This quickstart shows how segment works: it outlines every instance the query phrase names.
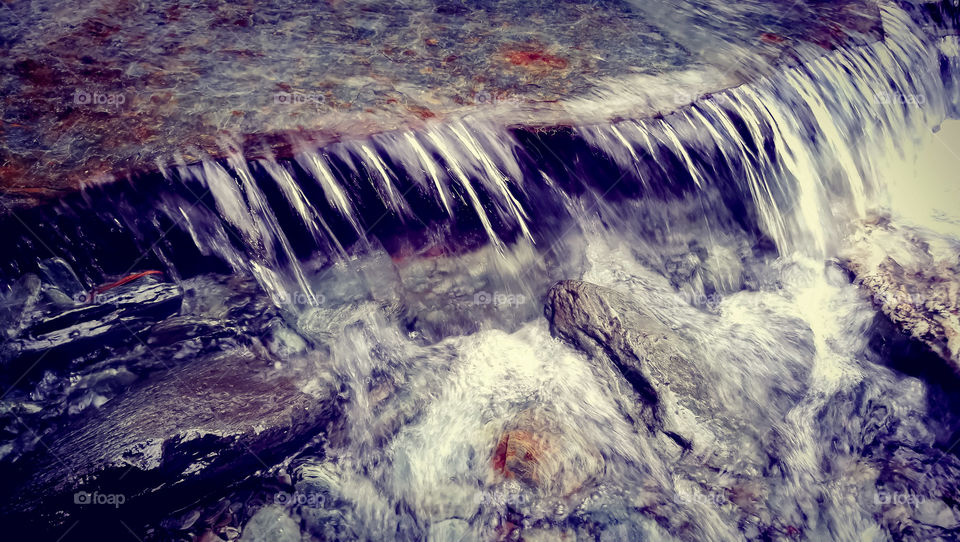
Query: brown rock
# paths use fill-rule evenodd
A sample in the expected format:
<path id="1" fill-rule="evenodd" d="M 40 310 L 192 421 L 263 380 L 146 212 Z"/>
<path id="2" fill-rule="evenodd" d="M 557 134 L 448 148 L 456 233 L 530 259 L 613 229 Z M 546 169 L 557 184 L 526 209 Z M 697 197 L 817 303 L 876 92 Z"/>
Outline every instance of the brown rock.
<path id="1" fill-rule="evenodd" d="M 576 428 L 558 423 L 555 416 L 539 410 L 523 412 L 500 437 L 492 459 L 492 465 L 497 476 L 503 479 L 515 479 L 536 490 L 548 495 L 564 497 L 580 490 L 604 470 L 604 460 L 596 448 L 576 432 Z"/>

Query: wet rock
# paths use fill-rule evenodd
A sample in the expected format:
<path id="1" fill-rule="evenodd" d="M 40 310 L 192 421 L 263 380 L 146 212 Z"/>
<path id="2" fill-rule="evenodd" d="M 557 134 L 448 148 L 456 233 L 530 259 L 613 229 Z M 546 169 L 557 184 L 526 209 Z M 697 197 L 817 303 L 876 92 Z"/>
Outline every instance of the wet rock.
<path id="1" fill-rule="evenodd" d="M 245 542 L 299 542 L 301 539 L 299 527 L 295 521 L 290 517 L 282 507 L 276 506 L 269 506 L 258 511 L 244 527 L 240 541 Z"/>
<path id="2" fill-rule="evenodd" d="M 103 348 L 133 341 L 156 323 L 180 309 L 181 291 L 175 284 L 144 280 L 138 283 L 119 287 L 96 299 L 94 304 L 78 305 L 63 311 L 40 311 L 25 318 L 31 324 L 0 348 L 0 364 L 5 365 L 16 378 L 27 368 L 36 368 L 36 363 L 42 358 L 48 366 L 58 363 L 81 363 L 85 356 Z M 36 285 L 36 281 L 27 278 L 30 284 Z"/>
<path id="3" fill-rule="evenodd" d="M 594 357 L 606 355 L 648 404 L 658 404 L 660 391 L 672 385 L 675 391 L 686 396 L 708 397 L 709 393 L 705 388 L 702 375 L 683 356 L 682 339 L 664 325 L 634 308 L 626 297 L 615 292 L 592 284 L 576 281 L 561 281 L 552 287 L 547 295 L 546 315 L 551 324 L 551 332 Z"/>
<path id="4" fill-rule="evenodd" d="M 55 287 L 71 298 L 76 299 L 86 292 L 85 288 L 70 265 L 64 260 L 58 257 L 41 261 L 38 265 L 40 275 L 44 282 L 49 284 Z"/>
<path id="5" fill-rule="evenodd" d="M 847 251 L 841 264 L 853 274 L 856 283 L 866 292 L 876 307 L 904 332 L 914 339 L 924 344 L 950 364 L 960 374 L 960 262 L 957 258 L 958 248 L 955 242 L 937 236 L 931 232 L 895 226 L 885 219 L 879 219 L 874 223 L 865 225 L 851 240 L 852 247 Z M 874 247 L 885 247 L 882 252 Z"/>
<path id="6" fill-rule="evenodd" d="M 173 509 L 200 488 L 228 485 L 281 460 L 322 431 L 335 416 L 337 408 L 332 393 L 311 396 L 299 390 L 297 376 L 273 370 L 273 363 L 243 349 L 213 357 L 201 358 L 171 370 L 160 378 L 140 383 L 87 418 L 79 420 L 32 454 L 25 455 L 16 465 L 3 466 L 5 483 L 1 516 L 28 531 L 46 532 L 76 518 L 83 525 L 96 524 L 88 519 L 106 511 L 74 502 L 76 492 L 123 495 L 125 502 L 120 510 L 130 525 L 140 525 Z"/>
<path id="7" fill-rule="evenodd" d="M 171 530 L 188 530 L 194 525 L 201 516 L 201 510 L 192 510 L 183 514 L 164 520 L 161 524 L 163 527 Z"/>
<path id="8" fill-rule="evenodd" d="M 138 169 L 156 157 L 195 156 L 186 142 L 213 141 L 224 130 L 258 150 L 299 126 L 311 126 L 332 138 L 341 134 L 356 138 L 414 124 L 422 117 L 457 115 L 463 99 L 481 88 L 491 96 L 507 95 L 525 108 L 506 107 L 505 124 L 529 118 L 542 123 L 565 123 L 571 114 L 553 103 L 564 97 L 593 95 L 601 81 L 630 76 L 633 72 L 674 73 L 698 64 L 697 47 L 685 45 L 692 35 L 713 37 L 712 43 L 732 40 L 744 49 L 743 59 L 764 54 L 766 47 L 756 37 L 759 28 L 797 43 L 818 38 L 819 18 L 849 29 L 848 20 L 821 6 L 795 11 L 786 0 L 778 0 L 771 9 L 735 9 L 722 2 L 697 2 L 705 22 L 718 21 L 717 27 L 692 32 L 686 23 L 673 40 L 665 27 L 671 18 L 648 14 L 626 2 L 579 1 L 547 6 L 519 1 L 476 4 L 453 1 L 410 3 L 386 22 L 384 7 L 366 2 L 324 4 L 306 13 L 284 10 L 284 3 L 270 3 L 270 12 L 224 5 L 180 4 L 170 7 L 118 4 L 90 13 L 61 14 L 27 3 L 11 8 L 6 55 L 9 60 L 3 82 L 11 103 L 5 110 L 8 127 L 0 135 L 1 190 L 15 203 L 54 199 L 95 176 Z M 877 35 L 878 12 L 852 0 L 828 3 L 846 6 L 872 25 L 855 26 L 857 36 Z M 116 57 L 109 44 L 122 43 L 136 63 Z M 297 65 L 282 62 L 289 50 L 303 51 Z M 64 82 L 82 82 L 72 93 L 61 88 Z M 292 104 L 289 97 L 310 96 L 309 103 Z M 73 131 L 85 133 L 83 138 L 56 137 Z M 287 100 L 273 100 L 275 89 L 286 93 Z M 217 145 L 200 145 L 212 153 Z"/>
<path id="9" fill-rule="evenodd" d="M 729 397 L 729 392 L 742 384 L 728 379 L 706 361 L 706 354 L 695 344 L 661 322 L 625 294 L 585 282 L 559 281 L 548 291 L 545 311 L 553 334 L 588 354 L 593 362 L 600 366 L 611 364 L 636 392 L 638 402 L 650 409 L 629 414 L 639 418 L 655 435 L 662 456 L 679 459 L 688 453 L 714 468 L 721 469 L 734 464 L 751 476 L 759 474 L 768 460 L 762 442 L 777 420 L 778 413 L 771 404 L 760 405 L 753 399 Z M 743 417 L 741 408 L 764 413 L 759 419 Z M 771 397 L 778 385 L 772 383 L 770 392 L 756 397 Z M 680 455 L 672 451 L 673 446 L 680 446 Z"/>
<path id="10" fill-rule="evenodd" d="M 266 345 L 271 354 L 282 360 L 295 356 L 304 354 L 308 350 L 308 345 L 304 338 L 291 329 L 281 320 L 277 318 L 268 325 L 268 334 L 265 340 Z"/>
<path id="11" fill-rule="evenodd" d="M 305 529 L 314 536 L 324 540 L 354 540 L 362 538 L 355 529 L 359 524 L 354 512 L 354 507 L 357 503 L 351 502 L 344 494 L 342 475 L 342 469 L 331 461 L 308 459 L 296 466 L 294 473 L 296 480 L 294 494 L 284 495 L 284 499 L 302 518 Z"/>
<path id="12" fill-rule="evenodd" d="M 584 488 L 588 481 L 599 476 L 605 467 L 601 453 L 583 439 L 562 430 L 547 412 L 527 411 L 518 416 L 501 436 L 496 446 L 492 463 L 494 471 L 507 480 L 517 480 L 537 491 L 547 495 L 565 497 Z"/>
<path id="13" fill-rule="evenodd" d="M 945 529 L 954 529 L 960 526 L 960 519 L 958 519 L 957 511 L 952 509 L 940 499 L 926 499 L 916 503 L 916 520 L 924 524 Z"/>
<path id="14" fill-rule="evenodd" d="M 429 342 L 436 342 L 448 336 L 474 333 L 480 329 L 479 322 L 488 322 L 500 329 L 517 329 L 519 325 L 536 317 L 539 310 L 535 297 L 524 284 L 509 272 L 504 273 L 500 266 L 507 265 L 514 267 L 514 272 L 534 283 L 544 273 L 537 268 L 538 256 L 520 246 L 505 257 L 497 252 L 494 247 L 487 245 L 478 250 L 457 254 L 423 254 L 398 262 L 397 269 L 401 283 L 404 306 L 404 320 L 407 327 L 417 332 Z"/>

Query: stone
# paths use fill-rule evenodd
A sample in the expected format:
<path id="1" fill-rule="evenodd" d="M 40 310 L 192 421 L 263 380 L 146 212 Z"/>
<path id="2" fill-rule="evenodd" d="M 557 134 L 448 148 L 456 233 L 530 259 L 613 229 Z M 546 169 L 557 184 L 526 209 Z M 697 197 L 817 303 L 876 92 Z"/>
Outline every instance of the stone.
<path id="1" fill-rule="evenodd" d="M 97 298 L 95 303 L 74 306 L 66 310 L 37 311 L 25 319 L 27 327 L 0 347 L 0 365 L 4 365 L 15 378 L 27 371 L 40 369 L 37 362 L 43 359 L 45 368 L 56 364 L 81 363 L 87 355 L 105 348 L 135 341 L 136 336 L 180 309 L 182 293 L 175 284 L 142 279 L 140 281 L 116 288 Z M 37 280 L 27 278 L 28 283 L 35 285 Z"/>
<path id="2" fill-rule="evenodd" d="M 272 360 L 262 359 L 249 350 L 242 349 L 197 359 L 169 371 L 160 378 L 140 382 L 87 417 L 62 430 L 58 436 L 12 465 L 3 464 L 4 488 L 0 515 L 27 532 L 54 532 L 59 527 L 80 519 L 79 530 L 96 522 L 82 521 L 97 510 L 74 504 L 73 494 L 80 491 L 125 495 L 124 512 L 128 517 L 160 517 L 173 512 L 179 499 L 190 498 L 198 488 L 230 484 L 282 460 L 325 429 L 340 409 L 332 389 L 319 396 L 306 394 L 297 387 L 302 377 L 274 369 Z"/>
<path id="3" fill-rule="evenodd" d="M 909 337 L 923 344 L 946 361 L 956 373 L 960 374 L 960 263 L 957 259 L 955 243 L 928 231 L 895 225 L 885 218 L 879 218 L 872 222 L 863 224 L 860 230 L 849 238 L 849 244 L 840 263 L 853 275 L 854 281 L 867 295 L 875 306 Z M 885 247 L 882 252 L 874 247 Z"/>
<path id="4" fill-rule="evenodd" d="M 38 265 L 40 275 L 44 282 L 56 287 L 68 296 L 74 299 L 76 299 L 87 291 L 70 265 L 62 258 L 56 257 L 40 261 Z"/>
<path id="5" fill-rule="evenodd" d="M 706 354 L 694 343 L 659 321 L 627 294 L 581 281 L 566 280 L 556 283 L 547 293 L 545 311 L 553 335 L 586 353 L 601 371 L 608 367 L 623 377 L 636 393 L 636 402 L 622 402 L 624 411 L 656 436 L 661 456 L 680 458 L 689 453 L 715 468 L 734 463 L 752 474 L 760 473 L 768 460 L 761 439 L 789 406 L 789 402 L 762 405 L 751 399 L 739 398 L 743 403 L 734 406 L 727 395 L 741 383 L 734 381 L 725 381 L 722 373 L 708 363 Z M 771 382 L 769 393 L 759 396 L 768 398 L 777 393 L 797 395 L 790 382 Z M 739 409 L 750 409 L 764 414 L 758 419 L 743 416 Z M 682 449 L 679 457 L 669 445 L 671 441 Z M 715 315 L 706 315 L 705 325 L 709 325 Z"/>
<path id="6" fill-rule="evenodd" d="M 558 102 L 604 92 L 603 81 L 627 79 L 637 71 L 663 76 L 701 67 L 703 59 L 685 42 L 708 35 L 712 42 L 733 40 L 744 52 L 735 56 L 769 58 L 756 27 L 790 41 L 780 47 L 817 40 L 827 26 L 833 43 L 880 37 L 878 8 L 861 0 L 843 0 L 808 9 L 792 9 L 788 0 L 771 0 L 769 9 L 735 9 L 722 2 L 701 2 L 686 11 L 705 11 L 705 20 L 718 19 L 718 26 L 691 33 L 684 24 L 670 33 L 666 27 L 682 10 L 672 10 L 669 17 L 645 12 L 646 3 L 579 1 L 547 6 L 516 1 L 493 5 L 415 1 L 396 11 L 368 1 L 324 4 L 302 13 L 271 1 L 262 9 L 200 3 L 169 6 L 118 4 L 91 11 L 64 14 L 25 2 L 10 8 L 5 56 L 9 60 L 2 80 L 11 104 L 5 110 L 7 127 L 0 135 L 0 190 L 8 206 L 58 199 L 92 179 L 122 175 L 181 153 L 189 161 L 206 153 L 224 157 L 216 141 L 223 133 L 258 151 L 268 145 L 284 152 L 286 133 L 308 126 L 323 140 L 356 139 L 399 128 L 422 125 L 422 118 L 458 116 L 467 104 L 483 115 L 496 113 L 504 122 L 568 123 L 572 112 Z M 121 44 L 135 62 L 116 56 L 111 44 Z M 645 101 L 632 100 L 611 115 L 633 110 Z M 297 63 L 283 61 L 290 50 L 301 51 Z M 732 87 L 746 78 L 727 76 L 724 84 Z M 672 95 L 672 86 L 650 85 Z M 706 85 L 697 92 L 718 90 Z"/>
<path id="7" fill-rule="evenodd" d="M 598 478 L 604 469 L 604 460 L 599 451 L 587 442 L 566 430 L 548 413 L 535 409 L 520 413 L 499 438 L 492 460 L 493 469 L 501 479 L 519 481 L 537 492 L 554 497 L 566 497 L 584 488 L 590 480 Z"/>
<path id="8" fill-rule="evenodd" d="M 927 525 L 938 527 L 945 529 L 956 529 L 960 524 L 956 511 L 953 510 L 940 499 L 922 499 L 916 505 L 916 520 Z"/>

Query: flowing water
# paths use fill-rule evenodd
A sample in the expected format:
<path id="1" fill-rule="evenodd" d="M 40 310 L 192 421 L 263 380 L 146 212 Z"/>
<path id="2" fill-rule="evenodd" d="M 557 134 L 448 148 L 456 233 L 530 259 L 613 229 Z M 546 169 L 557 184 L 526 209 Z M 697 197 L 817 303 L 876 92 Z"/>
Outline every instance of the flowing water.
<path id="1" fill-rule="evenodd" d="M 37 211 L 27 222 L 35 235 L 10 236 L 3 272 L 12 300 L 22 283 L 14 283 L 47 250 L 67 261 L 85 286 L 140 269 L 159 269 L 182 290 L 222 296 L 223 275 L 244 276 L 250 297 L 222 302 L 239 311 L 261 299 L 245 318 L 279 325 L 284 331 L 263 338 L 282 370 L 308 370 L 302 388 L 337 387 L 344 404 L 342 418 L 320 444 L 284 462 L 298 495 L 322 495 L 322 503 L 277 500 L 299 518 L 302 531 L 320 539 L 729 540 L 743 539 L 878 540 L 957 536 L 956 398 L 948 387 L 901 363 L 891 329 L 836 261 L 862 223 L 884 216 L 955 256 L 960 242 L 956 190 L 934 152 L 958 140 L 958 59 L 956 36 L 936 37 L 898 7 L 883 6 L 884 41 L 807 57 L 739 87 L 699 98 L 669 115 L 546 130 L 507 127 L 477 116 L 318 148 L 299 141 L 292 156 L 249 159 L 225 141 L 225 159 L 175 164 L 133 184 L 93 187 L 54 210 Z M 716 401 L 693 397 L 703 415 L 681 422 L 696 444 L 681 454 L 636 420 L 634 391 L 612 369 L 553 337 L 541 306 L 551 283 L 572 277 L 624 292 L 695 351 Z M 34 374 L 3 405 L 49 435 L 65 417 L 99 406 L 160 367 L 132 360 L 148 356 L 142 344 L 85 354 L 84 361 Z M 503 435 L 538 434 L 535 476 L 503 476 Z M 10 442 L 1 449 L 8 460 L 39 442 L 8 415 Z M 238 346 L 227 341 L 165 352 L 174 360 Z M 4 359 L 26 365 L 28 344 Z M 157 281 L 128 287 L 136 299 Z M 910 197 L 941 192 L 940 204 Z"/>

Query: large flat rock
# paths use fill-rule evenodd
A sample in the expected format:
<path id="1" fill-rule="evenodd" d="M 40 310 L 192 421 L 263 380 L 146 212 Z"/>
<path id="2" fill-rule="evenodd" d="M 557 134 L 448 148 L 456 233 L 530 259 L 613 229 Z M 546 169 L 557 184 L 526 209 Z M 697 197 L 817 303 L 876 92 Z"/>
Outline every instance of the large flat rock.
<path id="1" fill-rule="evenodd" d="M 222 155 L 222 141 L 234 140 L 252 154 L 287 147 L 293 132 L 320 142 L 420 125 L 432 119 L 471 114 L 493 115 L 508 123 L 550 124 L 573 120 L 562 101 L 590 95 L 608 81 L 641 75 L 663 79 L 672 104 L 678 82 L 693 82 L 689 94 L 718 90 L 743 82 L 758 63 L 766 65 L 805 47 L 823 50 L 854 40 L 879 39 L 879 13 L 873 0 L 728 2 L 581 0 L 559 2 L 410 0 L 391 3 L 357 0 L 310 4 L 275 0 L 265 3 L 237 5 L 190 1 L 153 5 L 130 2 L 91 2 L 78 9 L 47 1 L 5 4 L 0 10 L 3 123 L 0 127 L 0 183 L 5 205 L 32 203 L 75 189 L 79 184 L 170 163 L 176 154 L 193 161 L 206 155 Z"/>

